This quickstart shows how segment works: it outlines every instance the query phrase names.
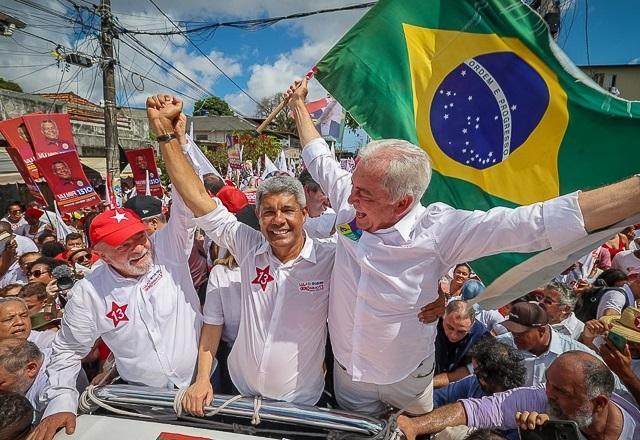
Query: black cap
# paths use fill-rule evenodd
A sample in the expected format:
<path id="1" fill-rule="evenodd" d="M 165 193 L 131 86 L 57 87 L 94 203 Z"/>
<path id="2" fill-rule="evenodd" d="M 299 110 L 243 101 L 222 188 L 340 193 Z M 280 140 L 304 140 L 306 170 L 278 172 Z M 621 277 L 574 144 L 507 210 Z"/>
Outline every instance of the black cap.
<path id="1" fill-rule="evenodd" d="M 503 326 L 512 333 L 522 333 L 536 327 L 541 327 L 548 324 L 548 316 L 545 310 L 536 303 L 525 302 L 521 302 L 513 305 L 508 315 L 508 319 L 500 323 Z"/>
<path id="2" fill-rule="evenodd" d="M 124 207 L 133 210 L 142 220 L 158 215 L 162 213 L 162 201 L 156 197 L 144 195 L 138 195 L 129 199 L 124 205 Z"/>

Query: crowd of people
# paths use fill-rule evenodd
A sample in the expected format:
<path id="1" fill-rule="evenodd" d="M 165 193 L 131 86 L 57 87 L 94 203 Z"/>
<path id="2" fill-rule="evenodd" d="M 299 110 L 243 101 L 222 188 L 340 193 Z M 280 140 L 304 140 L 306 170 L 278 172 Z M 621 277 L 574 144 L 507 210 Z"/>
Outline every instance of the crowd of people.
<path id="1" fill-rule="evenodd" d="M 360 150 L 354 173 L 342 169 L 315 128 L 305 106 L 306 80 L 293 84 L 285 95 L 297 123 L 306 170 L 296 177 L 282 172 L 258 184 L 252 178 L 244 192 L 215 174 L 202 174 L 189 153 L 181 101 L 171 95 L 149 97 L 146 110 L 171 180 L 170 201 L 140 194 L 129 197 L 122 207 L 88 210 L 64 220 L 35 203 L 10 203 L 0 223 L 0 431 L 14 438 L 51 439 L 59 428 L 74 432 L 80 393 L 90 384 L 120 382 L 183 390 L 182 411 L 201 417 L 216 393 L 253 396 L 302 404 L 334 407 L 382 418 L 400 410 L 396 426 L 409 439 L 431 434 L 440 439 L 517 438 L 517 429 L 532 430 L 552 420 L 574 421 L 585 439 L 640 439 L 640 297 L 640 241 L 632 225 L 536 290 L 498 310 L 485 310 L 475 301 L 485 287 L 468 262 L 497 253 L 561 249 L 591 233 L 636 215 L 640 186 L 638 176 L 613 185 L 514 209 L 496 208 L 486 212 L 457 210 L 441 203 L 424 206 L 419 203 L 430 182 L 431 164 L 424 151 L 403 140 L 374 141 Z M 60 236 L 59 221 L 66 221 L 66 236 Z"/>

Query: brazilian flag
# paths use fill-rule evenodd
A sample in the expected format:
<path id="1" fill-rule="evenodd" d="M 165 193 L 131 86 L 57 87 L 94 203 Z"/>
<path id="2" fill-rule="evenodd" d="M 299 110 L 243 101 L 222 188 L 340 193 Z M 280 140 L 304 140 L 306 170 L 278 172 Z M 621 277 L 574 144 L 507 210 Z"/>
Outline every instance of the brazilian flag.
<path id="1" fill-rule="evenodd" d="M 554 42 L 543 19 L 519 0 L 380 0 L 330 51 L 317 65 L 316 78 L 350 113 L 374 139 L 387 138 L 405 139 L 423 148 L 431 157 L 434 171 L 431 183 L 423 199 L 423 205 L 439 200 L 461 209 L 487 209 L 497 206 L 513 207 L 545 200 L 580 189 L 588 189 L 617 181 L 640 172 L 640 103 L 617 98 L 603 90 L 576 67 Z M 562 260 L 539 254 L 504 254 L 472 262 L 472 266 L 485 282 L 491 283 L 502 275 L 502 289 L 511 289 L 547 263 L 543 278 L 549 278 L 589 251 L 596 241 L 614 233 L 609 231 L 567 250 Z M 520 290 L 536 287 L 539 277 Z M 509 269 L 519 267 L 519 276 Z"/>

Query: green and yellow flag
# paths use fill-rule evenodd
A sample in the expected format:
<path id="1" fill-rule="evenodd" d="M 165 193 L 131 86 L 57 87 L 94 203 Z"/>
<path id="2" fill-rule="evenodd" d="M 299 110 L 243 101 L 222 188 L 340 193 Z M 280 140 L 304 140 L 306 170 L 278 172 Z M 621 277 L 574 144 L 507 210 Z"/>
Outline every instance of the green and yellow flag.
<path id="1" fill-rule="evenodd" d="M 640 172 L 640 103 L 617 98 L 601 89 L 575 66 L 553 41 L 542 18 L 519 0 L 380 0 L 338 43 L 318 64 L 316 78 L 339 101 L 373 138 L 403 138 L 425 149 L 433 161 L 433 179 L 423 199 L 424 205 L 438 200 L 463 209 L 488 209 L 495 206 L 516 206 L 544 200 L 580 189 L 587 189 L 613 182 Z M 473 267 L 485 281 L 491 283 L 510 269 L 530 259 L 532 254 L 504 254 L 473 262 Z M 594 244 L 585 242 L 564 257 L 577 259 Z M 556 261 L 557 267 L 547 268 L 546 278 L 564 269 L 565 261 Z M 531 263 L 520 267 L 520 278 L 526 277 L 523 270 L 533 270 Z M 513 276 L 510 281 L 502 288 L 513 287 Z"/>

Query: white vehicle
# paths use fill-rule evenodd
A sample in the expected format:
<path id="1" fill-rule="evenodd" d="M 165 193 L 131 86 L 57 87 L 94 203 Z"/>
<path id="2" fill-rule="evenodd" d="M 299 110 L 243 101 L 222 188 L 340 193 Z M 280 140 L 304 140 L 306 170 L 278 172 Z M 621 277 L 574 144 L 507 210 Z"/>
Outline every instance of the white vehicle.
<path id="1" fill-rule="evenodd" d="M 182 413 L 181 402 L 183 391 L 161 389 L 129 385 L 107 385 L 100 387 L 90 386 L 81 396 L 75 434 L 69 436 L 60 431 L 54 439 L 103 440 L 208 440 L 252 440 L 259 438 L 298 439 L 302 440 L 327 438 L 331 440 L 354 439 L 392 440 L 400 437 L 395 427 L 395 415 L 386 421 L 339 410 L 294 404 L 251 397 L 216 395 L 211 405 L 205 408 L 205 417 L 195 417 Z"/>

